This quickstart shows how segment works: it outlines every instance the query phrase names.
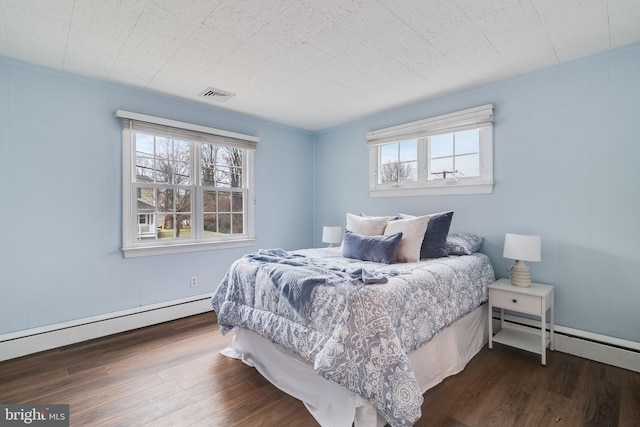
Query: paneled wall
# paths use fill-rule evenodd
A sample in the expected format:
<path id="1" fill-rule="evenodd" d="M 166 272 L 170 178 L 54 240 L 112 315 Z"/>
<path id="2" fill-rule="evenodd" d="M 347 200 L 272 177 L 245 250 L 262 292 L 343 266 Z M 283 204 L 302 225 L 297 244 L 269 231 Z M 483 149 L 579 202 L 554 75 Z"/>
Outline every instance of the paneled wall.
<path id="1" fill-rule="evenodd" d="M 246 252 L 264 247 L 300 248 L 312 246 L 313 175 L 311 169 L 313 150 L 311 133 L 204 105 L 192 104 L 0 58 L 0 178 L 3 190 L 0 194 L 0 221 L 3 237 L 0 241 L 0 334 L 68 321 L 212 292 L 232 262 Z M 256 152 L 256 233 L 258 240 L 255 247 L 143 258 L 124 259 L 121 251 L 122 161 L 121 124 L 113 115 L 117 108 L 256 136 L 261 139 Z M 198 276 L 199 287 L 190 288 L 190 276 Z"/>
<path id="2" fill-rule="evenodd" d="M 485 236 L 483 251 L 491 257 L 498 277 L 507 277 L 506 269 L 512 261 L 502 258 L 504 234 L 508 232 L 542 235 L 542 262 L 529 263 L 534 281 L 556 285 L 556 321 L 563 326 L 640 342 L 640 275 L 639 226 L 640 193 L 640 45 L 622 49 L 406 108 L 377 115 L 318 133 L 315 137 L 316 205 L 315 240 L 319 246 L 322 225 L 344 225 L 346 212 L 386 215 L 401 212 L 418 215 L 452 209 L 455 213 L 451 231 L 476 233 Z M 494 148 L 494 192 L 489 195 L 384 198 L 370 198 L 368 194 L 368 153 L 364 135 L 369 131 L 479 105 L 495 103 Z"/>

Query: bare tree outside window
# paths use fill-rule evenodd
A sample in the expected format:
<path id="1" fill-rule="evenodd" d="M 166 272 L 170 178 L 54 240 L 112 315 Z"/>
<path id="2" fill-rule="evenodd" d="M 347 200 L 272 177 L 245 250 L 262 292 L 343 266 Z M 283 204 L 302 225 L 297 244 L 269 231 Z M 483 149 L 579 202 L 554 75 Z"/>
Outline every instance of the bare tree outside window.
<path id="1" fill-rule="evenodd" d="M 201 163 L 202 167 L 201 184 L 205 187 L 204 194 L 204 232 L 208 235 L 214 234 L 216 235 L 244 233 L 244 215 L 243 192 L 232 192 L 221 189 L 236 188 L 241 188 L 243 183 L 242 171 L 243 167 L 243 155 L 241 149 L 233 147 L 219 146 L 208 144 L 202 144 L 201 153 Z"/>
<path id="2" fill-rule="evenodd" d="M 202 144 L 201 153 L 202 175 L 201 174 L 202 185 L 214 187 L 232 187 L 236 188 L 242 186 L 242 153 L 241 149 L 232 147 L 224 147 L 208 144 Z"/>
<path id="3" fill-rule="evenodd" d="M 160 184 L 167 184 L 172 186 L 186 186 L 191 184 L 190 169 L 190 142 L 165 137 L 137 134 L 136 147 L 136 181 Z M 143 202 L 153 208 L 153 213 L 157 220 L 151 224 L 160 228 L 153 234 L 158 238 L 179 238 L 191 235 L 191 191 L 175 187 L 166 189 L 140 188 L 138 202 Z M 152 235 L 149 230 L 146 235 Z"/>
<path id="4" fill-rule="evenodd" d="M 415 182 L 417 179 L 417 140 L 407 140 L 379 145 L 379 158 L 380 164 L 378 172 L 378 183 L 383 184 L 391 184 L 407 182 Z"/>
<path id="5" fill-rule="evenodd" d="M 416 181 L 416 173 L 412 163 L 408 163 L 397 161 L 395 162 L 389 162 L 382 165 L 380 169 L 380 183 L 399 183 L 411 181 Z"/>

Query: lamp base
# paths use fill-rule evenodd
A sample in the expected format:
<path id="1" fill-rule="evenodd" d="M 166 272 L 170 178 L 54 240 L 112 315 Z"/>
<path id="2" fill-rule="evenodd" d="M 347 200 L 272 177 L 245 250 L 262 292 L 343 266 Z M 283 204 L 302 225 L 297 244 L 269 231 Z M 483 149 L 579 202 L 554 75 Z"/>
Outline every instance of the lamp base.
<path id="1" fill-rule="evenodd" d="M 526 265 L 524 261 L 518 260 L 511 266 L 511 282 L 514 286 L 523 287 L 529 287 L 531 283 L 531 279 L 530 268 Z"/>

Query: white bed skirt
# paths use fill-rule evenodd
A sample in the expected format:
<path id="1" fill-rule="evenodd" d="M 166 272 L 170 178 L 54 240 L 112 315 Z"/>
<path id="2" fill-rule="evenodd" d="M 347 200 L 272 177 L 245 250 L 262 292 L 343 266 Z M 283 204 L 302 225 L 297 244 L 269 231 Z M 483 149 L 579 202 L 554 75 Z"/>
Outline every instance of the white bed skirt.
<path id="1" fill-rule="evenodd" d="M 235 328 L 232 343 L 220 353 L 227 356 L 239 359 L 248 365 L 256 368 L 267 380 L 286 393 L 302 401 L 319 424 L 324 427 L 357 427 L 384 426 L 386 422 L 373 405 L 347 389 L 314 373 L 312 365 L 295 354 L 248 330 Z M 412 353 L 409 358 L 422 393 L 438 384 L 445 378 L 460 372 L 488 340 L 487 330 L 487 304 L 485 303 L 441 332 L 425 345 Z"/>

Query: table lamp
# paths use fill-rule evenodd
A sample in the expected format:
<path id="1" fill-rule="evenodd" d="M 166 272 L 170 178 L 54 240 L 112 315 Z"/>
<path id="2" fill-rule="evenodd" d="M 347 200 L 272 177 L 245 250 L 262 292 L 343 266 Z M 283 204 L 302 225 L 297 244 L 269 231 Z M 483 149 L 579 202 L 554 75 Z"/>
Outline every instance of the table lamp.
<path id="1" fill-rule="evenodd" d="M 537 262 L 541 260 L 541 240 L 540 236 L 530 235 L 525 235 L 506 233 L 505 237 L 503 257 L 516 260 L 516 261 L 510 268 L 512 284 L 519 287 L 529 287 L 531 283 L 531 278 L 530 269 L 525 263 L 525 261 Z"/>
<path id="2" fill-rule="evenodd" d="M 332 247 L 336 244 L 342 241 L 342 226 L 323 226 L 322 241 L 324 243 L 329 243 L 328 247 Z"/>

